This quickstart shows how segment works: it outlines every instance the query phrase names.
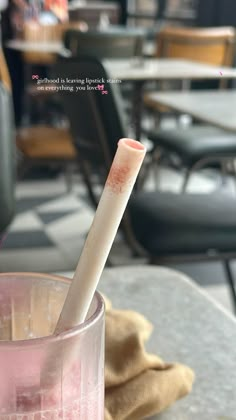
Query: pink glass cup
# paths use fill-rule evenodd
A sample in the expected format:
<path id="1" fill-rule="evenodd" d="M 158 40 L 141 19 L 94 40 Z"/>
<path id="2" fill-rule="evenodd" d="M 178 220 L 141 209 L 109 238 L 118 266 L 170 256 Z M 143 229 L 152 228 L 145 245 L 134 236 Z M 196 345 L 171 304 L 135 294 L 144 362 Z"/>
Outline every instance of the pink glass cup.
<path id="1" fill-rule="evenodd" d="M 60 420 L 104 420 L 104 304 L 100 294 L 96 292 L 86 320 L 83 324 L 52 337 L 52 335 L 66 296 L 70 280 L 53 275 L 29 273 L 2 273 L 0 279 L 0 420 Z"/>

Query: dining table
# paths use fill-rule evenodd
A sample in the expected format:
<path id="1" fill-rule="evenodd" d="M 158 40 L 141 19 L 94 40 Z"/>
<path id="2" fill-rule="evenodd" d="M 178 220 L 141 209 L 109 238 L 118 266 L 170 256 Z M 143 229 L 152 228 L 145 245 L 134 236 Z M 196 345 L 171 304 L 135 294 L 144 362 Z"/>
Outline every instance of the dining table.
<path id="1" fill-rule="evenodd" d="M 236 401 L 235 397 L 236 375 L 235 363 L 236 359 L 236 318 L 222 306 L 213 299 L 191 279 L 182 273 L 166 267 L 145 265 L 105 268 L 98 289 L 111 300 L 113 308 L 134 310 L 144 315 L 153 325 L 153 332 L 146 345 L 147 351 L 158 355 L 167 362 L 177 362 L 185 364 L 192 368 L 195 373 L 195 380 L 192 391 L 188 396 L 178 401 L 166 410 L 159 414 L 150 418 L 150 420 L 236 420 Z M 72 277 L 73 273 L 62 273 L 68 277 Z"/>
<path id="2" fill-rule="evenodd" d="M 132 82 L 134 87 L 133 92 L 133 116 L 135 131 L 135 135 L 136 139 L 140 139 L 141 135 L 141 121 L 143 106 L 143 98 L 144 88 L 147 83 L 153 81 L 177 81 L 181 82 L 181 90 L 189 90 L 190 82 L 196 80 L 219 80 L 224 81 L 236 78 L 236 68 L 226 67 L 221 67 L 189 60 L 166 58 L 150 58 L 136 57 L 132 59 L 104 59 L 103 63 L 107 72 L 112 79 Z"/>
<path id="3" fill-rule="evenodd" d="M 110 74 L 111 77 L 115 79 L 120 79 L 123 81 L 135 81 L 144 83 L 148 81 L 163 80 L 179 80 L 184 81 L 188 80 L 215 79 L 232 79 L 236 78 L 236 68 L 228 67 L 222 67 L 183 59 L 135 57 L 133 58 L 108 58 L 103 60 L 103 63 L 106 69 Z"/>
<path id="4" fill-rule="evenodd" d="M 160 105 L 162 105 L 176 112 L 189 115 L 200 122 L 209 124 L 218 128 L 220 128 L 236 134 L 236 90 L 232 89 L 233 90 L 216 90 L 184 91 L 178 92 L 174 91 L 162 92 L 157 92 L 147 93 L 144 97 L 144 101 L 145 105 L 155 111 L 159 109 Z"/>
<path id="5" fill-rule="evenodd" d="M 61 41 L 39 41 L 35 42 L 22 39 L 13 39 L 5 42 L 5 47 L 20 52 L 34 52 L 47 53 L 63 55 L 64 55 L 66 51 L 68 55 L 68 53 L 66 49 Z"/>
<path id="6" fill-rule="evenodd" d="M 130 82 L 133 84 L 132 105 L 132 118 L 134 129 L 134 136 L 138 141 L 141 137 L 142 129 L 141 125 L 143 106 L 143 97 L 145 85 L 149 82 L 160 81 L 158 82 L 173 81 L 177 81 L 181 83 L 181 90 L 189 90 L 190 82 L 196 80 L 219 80 L 224 81 L 236 79 L 236 68 L 212 65 L 189 60 L 168 58 L 151 58 L 138 56 L 130 58 L 107 58 L 102 60 L 104 66 L 110 78 L 116 80 L 123 82 Z M 18 40 L 10 40 L 5 43 L 5 46 L 13 50 L 21 52 L 39 52 L 57 54 L 68 57 L 72 54 L 64 47 L 62 42 L 55 41 L 51 42 L 38 42 L 36 43 L 20 39 Z"/>

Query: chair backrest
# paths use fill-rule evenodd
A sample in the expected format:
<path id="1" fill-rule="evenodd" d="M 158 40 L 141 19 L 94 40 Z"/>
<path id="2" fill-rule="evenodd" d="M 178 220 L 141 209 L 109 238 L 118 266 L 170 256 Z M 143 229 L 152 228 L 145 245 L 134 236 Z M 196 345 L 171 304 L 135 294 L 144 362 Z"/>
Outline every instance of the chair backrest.
<path id="1" fill-rule="evenodd" d="M 70 122 L 71 132 L 80 157 L 90 163 L 104 168 L 105 172 L 109 170 L 113 156 L 114 156 L 119 138 L 126 137 L 126 124 L 125 115 L 123 111 L 123 105 L 118 86 L 107 82 L 109 78 L 103 66 L 97 59 L 86 58 L 78 58 L 60 59 L 53 68 L 56 77 L 64 79 L 63 88 L 60 92 L 65 111 Z M 98 85 L 104 85 L 104 90 L 98 90 Z"/>
<path id="2" fill-rule="evenodd" d="M 124 111 L 119 85 L 107 82 L 109 77 L 101 63 L 96 59 L 89 57 L 80 58 L 60 59 L 53 69 L 55 76 L 64 79 L 63 84 L 63 88 L 60 92 L 65 111 L 70 123 L 71 133 L 78 151 L 78 155 L 79 161 L 91 202 L 95 206 L 97 206 L 96 188 L 98 180 L 103 186 L 117 148 L 117 143 L 120 138 L 127 137 L 127 124 L 126 115 Z M 143 252 L 136 240 L 130 223 L 128 211 L 126 211 L 121 224 L 122 230 L 127 242 L 135 252 L 143 254 Z M 94 168 L 100 178 L 94 182 Z M 98 85 L 105 85 L 103 90 L 98 90 Z M 88 79 L 95 81 L 89 84 Z M 82 88 L 77 91 L 76 86 Z M 87 170 L 89 164 L 91 170 Z M 97 90 L 92 89 L 94 86 Z M 103 91 L 108 92 L 103 94 Z M 91 89 L 87 88 L 89 85 Z"/>
<path id="3" fill-rule="evenodd" d="M 7 65 L 4 54 L 2 49 L 0 47 L 0 81 L 4 86 L 4 87 L 10 91 L 11 91 L 12 87 L 11 80 Z"/>
<path id="4" fill-rule="evenodd" d="M 76 30 L 69 30 L 65 32 L 64 41 L 65 47 L 71 51 L 73 57 L 88 56 L 99 58 L 118 58 L 138 56 L 142 56 L 143 46 L 144 34 L 140 32 L 111 30 L 103 31 L 90 31 L 83 33 Z"/>
<path id="5" fill-rule="evenodd" d="M 85 31 L 89 28 L 85 22 L 80 21 L 60 23 L 52 25 L 42 25 L 33 21 L 29 22 L 25 22 L 23 28 L 23 39 L 32 43 L 45 43 L 57 41 L 62 41 L 65 32 L 69 29 L 75 29 L 79 31 Z M 50 64 L 56 61 L 56 54 L 43 52 L 28 51 L 23 53 L 24 61 L 30 64 L 43 64 L 45 65 Z"/>
<path id="6" fill-rule="evenodd" d="M 9 89 L 0 80 L 0 232 L 3 232 L 12 219 L 14 212 L 14 188 L 15 184 L 14 155 L 14 128 L 13 107 L 11 93 Z"/>
<path id="7" fill-rule="evenodd" d="M 233 65 L 235 42 L 235 32 L 234 28 L 230 27 L 204 28 L 166 27 L 157 35 L 157 49 L 156 54 L 158 57 L 179 58 L 188 59 L 192 60 L 220 66 L 222 65 L 229 66 Z"/>

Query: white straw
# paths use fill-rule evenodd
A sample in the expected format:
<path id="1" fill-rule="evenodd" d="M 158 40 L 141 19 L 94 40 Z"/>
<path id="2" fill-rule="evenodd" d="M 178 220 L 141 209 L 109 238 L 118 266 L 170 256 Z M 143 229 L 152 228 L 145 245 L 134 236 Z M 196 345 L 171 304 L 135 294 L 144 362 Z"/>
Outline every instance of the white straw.
<path id="1" fill-rule="evenodd" d="M 121 139 L 118 144 L 118 148 L 115 156 L 99 203 L 94 219 L 87 238 L 66 299 L 62 311 L 55 329 L 55 334 L 65 331 L 81 323 L 85 320 L 87 314 L 104 267 L 113 242 L 128 201 L 146 152 L 145 147 L 140 143 L 134 140 L 128 139 Z"/>

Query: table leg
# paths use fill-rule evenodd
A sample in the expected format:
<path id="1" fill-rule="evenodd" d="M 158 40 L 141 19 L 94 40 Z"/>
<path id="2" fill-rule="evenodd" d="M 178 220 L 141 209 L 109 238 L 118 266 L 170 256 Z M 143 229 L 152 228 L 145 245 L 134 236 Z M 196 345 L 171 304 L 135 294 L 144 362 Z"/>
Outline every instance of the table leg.
<path id="1" fill-rule="evenodd" d="M 134 83 L 134 85 L 132 111 L 132 123 L 134 127 L 134 131 L 135 137 L 136 140 L 140 140 L 141 136 L 141 123 L 143 104 L 142 97 L 143 87 L 143 83 L 142 81 L 138 81 Z"/>
<path id="2" fill-rule="evenodd" d="M 187 79 L 183 79 L 181 82 L 181 86 L 182 90 L 191 90 L 191 80 Z"/>
<path id="3" fill-rule="evenodd" d="M 24 124 L 29 125 L 31 122 L 31 103 L 29 95 L 26 88 L 30 82 L 32 78 L 32 66 L 28 63 L 24 61 L 24 85 L 25 87 L 23 101 L 23 110 Z"/>

